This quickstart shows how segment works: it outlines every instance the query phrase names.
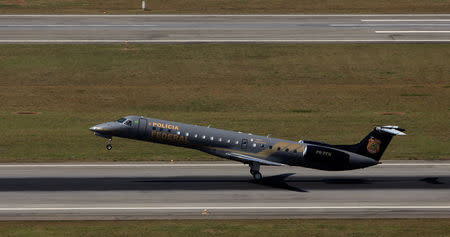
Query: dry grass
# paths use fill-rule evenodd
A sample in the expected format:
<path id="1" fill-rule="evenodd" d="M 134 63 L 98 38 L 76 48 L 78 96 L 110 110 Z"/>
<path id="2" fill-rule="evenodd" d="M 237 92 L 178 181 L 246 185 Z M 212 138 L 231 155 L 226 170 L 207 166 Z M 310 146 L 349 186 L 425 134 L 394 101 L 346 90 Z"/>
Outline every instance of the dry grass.
<path id="1" fill-rule="evenodd" d="M 329 220 L 314 220 L 290 219 L 288 220 L 185 220 L 151 221 L 82 221 L 44 222 L 0 222 L 0 235 L 5 236 L 71 236 L 180 236 L 188 237 L 193 236 L 317 236 L 375 236 L 379 237 L 390 236 L 406 237 L 419 236 L 447 236 L 450 231 L 449 219 L 363 219 L 353 220 L 349 219 Z"/>
<path id="2" fill-rule="evenodd" d="M 147 0 L 149 8 L 147 11 L 141 11 L 141 0 L 112 0 L 108 1 L 94 0 L 0 0 L 0 14 L 11 13 L 48 13 L 52 14 L 61 13 L 102 13 L 105 11 L 108 13 L 140 13 L 144 14 L 161 13 L 199 13 L 203 14 L 212 13 L 301 13 L 448 13 L 450 8 L 450 4 L 448 0 L 399 0 L 395 1 L 387 0 L 381 0 L 377 1 L 369 0 L 301 0 L 226 0 Z"/>
<path id="3" fill-rule="evenodd" d="M 114 149 L 108 153 L 104 148 L 105 140 L 92 135 L 88 128 L 93 125 L 132 114 L 216 127 L 290 139 L 312 139 L 337 144 L 353 143 L 360 140 L 375 125 L 397 124 L 408 129 L 408 136 L 395 138 L 385 154 L 385 159 L 449 159 L 450 128 L 448 120 L 450 113 L 449 74 L 450 45 L 444 44 L 339 44 L 335 45 L 227 44 L 198 44 L 194 45 L 134 45 L 135 50 L 124 51 L 122 45 L 0 45 L 0 130 L 0 161 L 109 160 L 184 160 L 213 159 L 209 156 L 195 151 L 121 139 L 114 140 Z M 42 113 L 37 115 L 13 114 L 18 111 L 31 111 Z"/>

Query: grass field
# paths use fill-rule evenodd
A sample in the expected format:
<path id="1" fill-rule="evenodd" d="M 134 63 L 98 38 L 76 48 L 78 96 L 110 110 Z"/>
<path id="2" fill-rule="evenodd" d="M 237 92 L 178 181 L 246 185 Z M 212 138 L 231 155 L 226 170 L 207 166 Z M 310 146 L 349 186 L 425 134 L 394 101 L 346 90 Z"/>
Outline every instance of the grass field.
<path id="1" fill-rule="evenodd" d="M 295 140 L 310 139 L 336 144 L 356 143 L 376 125 L 396 124 L 408 129 L 408 136 L 395 138 L 385 154 L 384 159 L 450 159 L 450 67 L 448 63 L 450 48 L 449 44 L 286 44 L 189 44 L 180 45 L 0 45 L 0 156 L 0 161 L 98 161 L 209 160 L 216 158 L 196 151 L 122 139 L 113 139 L 114 150 L 105 151 L 105 140 L 94 135 L 87 129 L 91 126 L 132 114 L 221 128 Z M 24 111 L 41 114 L 15 114 Z"/>
<path id="2" fill-rule="evenodd" d="M 380 237 L 389 236 L 403 237 L 428 236 L 447 236 L 450 231 L 449 219 L 366 219 L 350 220 L 346 219 L 334 220 L 310 220 L 294 219 L 292 220 L 182 220 L 160 221 L 70 221 L 48 222 L 0 222 L 0 236 L 7 236 L 84 236 L 156 236 L 160 237 L 169 236 L 283 236 L 374 236 Z"/>
<path id="3" fill-rule="evenodd" d="M 399 0 L 395 1 L 387 0 L 381 0 L 377 1 L 369 0 L 339 0 L 341 1 L 330 0 L 226 0 L 147 0 L 148 11 L 141 10 L 141 0 L 112 0 L 108 1 L 96 0 L 0 0 L 0 14 L 11 13 L 27 14 L 34 13 L 48 13 L 52 14 L 61 13 L 103 13 L 105 11 L 108 13 L 126 13 L 130 14 L 141 13 L 145 14 L 162 13 L 197 13 L 204 14 L 219 13 L 223 14 L 228 13 L 326 13 L 449 13 L 450 7 L 450 2 L 447 0 Z"/>

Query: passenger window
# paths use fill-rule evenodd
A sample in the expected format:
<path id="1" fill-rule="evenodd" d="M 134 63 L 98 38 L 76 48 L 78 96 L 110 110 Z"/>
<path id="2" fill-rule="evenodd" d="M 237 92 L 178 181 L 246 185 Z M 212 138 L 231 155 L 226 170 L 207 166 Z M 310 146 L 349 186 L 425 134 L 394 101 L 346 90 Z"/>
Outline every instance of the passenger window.
<path id="1" fill-rule="evenodd" d="M 206 139 L 206 136 L 204 135 L 203 134 L 202 139 Z"/>
<path id="2" fill-rule="evenodd" d="M 189 133 L 187 132 L 186 131 L 185 136 L 189 136 Z"/>
<path id="3" fill-rule="evenodd" d="M 269 149 L 272 149 L 272 146 L 269 146 Z"/>
<path id="4" fill-rule="evenodd" d="M 282 149 L 279 147 L 278 146 L 277 151 L 280 151 Z"/>
<path id="5" fill-rule="evenodd" d="M 256 147 L 256 143 L 253 143 L 253 147 Z"/>
<path id="6" fill-rule="evenodd" d="M 297 150 L 292 151 L 295 153 L 297 153 Z"/>
<path id="7" fill-rule="evenodd" d="M 227 143 L 230 143 L 232 141 L 229 139 L 228 138 Z"/>
<path id="8" fill-rule="evenodd" d="M 266 146 L 263 144 L 260 145 L 262 149 L 263 148 Z"/>
<path id="9" fill-rule="evenodd" d="M 238 139 L 236 142 L 235 140 L 235 144 L 239 144 L 239 143 Z"/>
<path id="10" fill-rule="evenodd" d="M 210 137 L 210 140 L 213 141 L 214 139 L 214 137 Z"/>
<path id="11" fill-rule="evenodd" d="M 160 128 L 159 131 L 163 131 L 163 128 Z"/>
<path id="12" fill-rule="evenodd" d="M 285 149 L 286 152 L 289 152 L 289 149 Z"/>
<path id="13" fill-rule="evenodd" d="M 197 138 L 198 136 L 198 134 L 195 134 L 194 137 Z"/>

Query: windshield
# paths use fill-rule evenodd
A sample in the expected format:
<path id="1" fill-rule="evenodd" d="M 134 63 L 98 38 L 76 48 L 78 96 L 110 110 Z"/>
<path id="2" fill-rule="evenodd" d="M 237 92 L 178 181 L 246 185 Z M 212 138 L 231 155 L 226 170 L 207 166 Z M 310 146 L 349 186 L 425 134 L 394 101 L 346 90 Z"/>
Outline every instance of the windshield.
<path id="1" fill-rule="evenodd" d="M 127 120 L 124 124 L 128 126 L 132 126 L 132 121 L 131 120 Z"/>
<path id="2" fill-rule="evenodd" d="M 117 122 L 122 123 L 126 120 L 126 118 L 122 118 L 118 120 L 117 121 Z"/>

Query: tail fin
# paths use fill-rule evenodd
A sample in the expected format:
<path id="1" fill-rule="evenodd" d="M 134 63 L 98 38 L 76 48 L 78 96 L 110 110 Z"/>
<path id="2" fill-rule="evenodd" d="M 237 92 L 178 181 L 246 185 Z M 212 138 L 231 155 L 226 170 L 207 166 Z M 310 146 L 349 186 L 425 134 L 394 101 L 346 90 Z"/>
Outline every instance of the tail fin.
<path id="1" fill-rule="evenodd" d="M 379 161 L 385 150 L 389 144 L 393 136 L 398 135 L 407 135 L 404 133 L 405 129 L 400 128 L 397 126 L 379 126 L 381 127 L 376 127 L 363 139 L 359 143 L 352 145 L 339 145 L 335 147 L 346 150 L 368 157 L 372 158 Z"/>

